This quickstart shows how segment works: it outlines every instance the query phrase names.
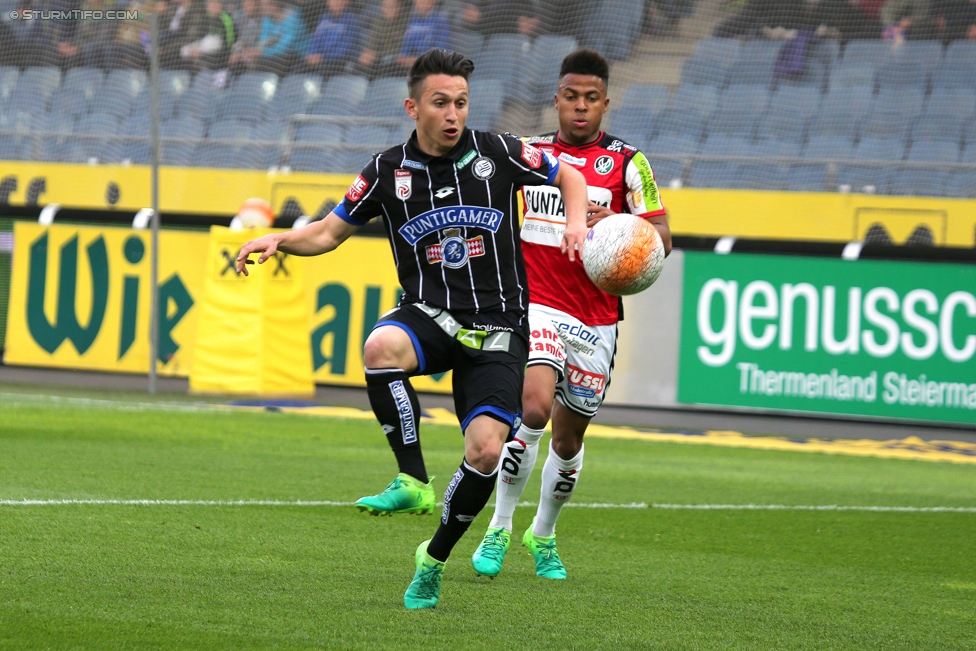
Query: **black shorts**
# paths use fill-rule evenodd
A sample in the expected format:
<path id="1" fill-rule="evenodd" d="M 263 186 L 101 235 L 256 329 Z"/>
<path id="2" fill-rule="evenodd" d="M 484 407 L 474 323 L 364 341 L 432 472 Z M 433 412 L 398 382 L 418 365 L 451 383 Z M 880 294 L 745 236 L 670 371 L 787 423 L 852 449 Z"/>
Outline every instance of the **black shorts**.
<path id="1" fill-rule="evenodd" d="M 510 439 L 521 424 L 522 394 L 525 367 L 528 360 L 528 335 L 527 320 L 524 315 L 498 312 L 492 313 L 450 312 L 422 304 L 409 304 L 401 306 L 382 316 L 374 327 L 395 326 L 405 331 L 411 338 L 419 363 L 416 375 L 430 375 L 453 370 L 453 393 L 456 411 L 463 432 L 477 415 L 487 415 L 511 427 Z"/>

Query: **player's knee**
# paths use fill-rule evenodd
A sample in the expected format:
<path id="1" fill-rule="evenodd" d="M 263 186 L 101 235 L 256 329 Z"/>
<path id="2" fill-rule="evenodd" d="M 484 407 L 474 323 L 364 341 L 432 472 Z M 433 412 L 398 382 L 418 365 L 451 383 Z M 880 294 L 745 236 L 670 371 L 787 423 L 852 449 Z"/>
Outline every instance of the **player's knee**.
<path id="1" fill-rule="evenodd" d="M 365 367 L 374 369 L 383 368 L 403 368 L 407 370 L 405 362 L 405 349 L 409 350 L 410 343 L 407 335 L 397 328 L 389 327 L 375 329 L 367 339 L 364 345 L 364 361 Z M 406 347 L 402 340 L 406 339 Z"/>
<path id="2" fill-rule="evenodd" d="M 552 410 L 552 397 L 543 395 L 538 392 L 527 391 L 523 393 L 523 410 L 522 421 L 528 428 L 535 429 L 541 429 L 545 428 L 550 419 Z"/>
<path id="3" fill-rule="evenodd" d="M 498 466 L 499 461 L 503 445 L 499 442 L 486 442 L 486 444 L 473 448 L 466 453 L 467 462 L 478 471 L 486 475 L 494 472 Z"/>
<path id="4" fill-rule="evenodd" d="M 554 436 L 552 440 L 552 449 L 559 458 L 566 460 L 575 458 L 579 453 L 582 448 L 582 438 L 578 438 L 574 436 L 570 437 L 558 437 Z"/>

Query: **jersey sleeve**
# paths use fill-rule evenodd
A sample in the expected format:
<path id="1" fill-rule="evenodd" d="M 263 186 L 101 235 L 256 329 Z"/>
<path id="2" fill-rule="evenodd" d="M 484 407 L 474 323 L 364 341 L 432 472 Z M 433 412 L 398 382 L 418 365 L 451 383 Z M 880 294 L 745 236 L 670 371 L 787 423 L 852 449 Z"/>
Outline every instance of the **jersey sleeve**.
<path id="1" fill-rule="evenodd" d="M 334 208 L 333 212 L 345 221 L 356 226 L 364 225 L 374 218 L 382 214 L 382 208 L 379 198 L 380 194 L 376 192 L 378 184 L 378 175 L 379 159 L 377 155 L 362 171 L 352 184 L 341 202 Z"/>
<path id="2" fill-rule="evenodd" d="M 510 169 L 516 185 L 553 185 L 560 165 L 558 159 L 536 147 L 514 137 L 498 135 L 505 150 L 503 154 Z"/>
<path id="3" fill-rule="evenodd" d="M 642 152 L 638 151 L 630 159 L 627 163 L 625 169 L 626 199 L 629 208 L 632 214 L 642 217 L 649 217 L 666 214 L 666 211 L 661 201 L 659 192 L 650 163 Z"/>

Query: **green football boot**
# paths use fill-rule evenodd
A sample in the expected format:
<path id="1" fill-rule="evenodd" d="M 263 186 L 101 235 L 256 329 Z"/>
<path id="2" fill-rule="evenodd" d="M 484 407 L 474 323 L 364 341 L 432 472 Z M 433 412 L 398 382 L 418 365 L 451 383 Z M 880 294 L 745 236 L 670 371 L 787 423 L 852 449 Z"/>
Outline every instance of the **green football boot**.
<path id="1" fill-rule="evenodd" d="M 404 604 L 407 609 L 421 609 L 434 608 L 438 603 L 445 563 L 437 560 L 427 554 L 427 549 L 430 539 L 418 545 L 415 555 L 416 572 L 404 595 Z"/>
<path id="2" fill-rule="evenodd" d="M 550 579 L 567 579 L 567 573 L 556 548 L 555 536 L 551 537 L 541 537 L 533 535 L 533 524 L 524 533 L 522 543 L 527 547 L 534 557 L 537 576 Z"/>
<path id="3" fill-rule="evenodd" d="M 401 473 L 378 495 L 361 497 L 355 504 L 358 509 L 375 516 L 380 515 L 392 515 L 398 513 L 421 514 L 428 514 L 433 513 L 436 501 L 432 483 L 423 483 L 408 474 Z"/>
<path id="4" fill-rule="evenodd" d="M 493 579 L 501 570 L 504 557 L 508 549 L 510 542 L 511 533 L 503 527 L 488 529 L 482 541 L 471 558 L 473 568 L 478 576 L 487 576 Z"/>

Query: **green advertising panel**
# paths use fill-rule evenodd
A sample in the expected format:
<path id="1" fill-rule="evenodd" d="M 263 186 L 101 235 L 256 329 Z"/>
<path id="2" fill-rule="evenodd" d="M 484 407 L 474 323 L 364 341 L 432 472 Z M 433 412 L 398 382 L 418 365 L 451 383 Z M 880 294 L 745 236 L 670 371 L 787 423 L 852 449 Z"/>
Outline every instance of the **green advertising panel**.
<path id="1" fill-rule="evenodd" d="M 678 402 L 688 403 L 976 424 L 976 266 L 948 264 L 842 260 L 760 255 L 687 252 L 685 258 Z"/>

